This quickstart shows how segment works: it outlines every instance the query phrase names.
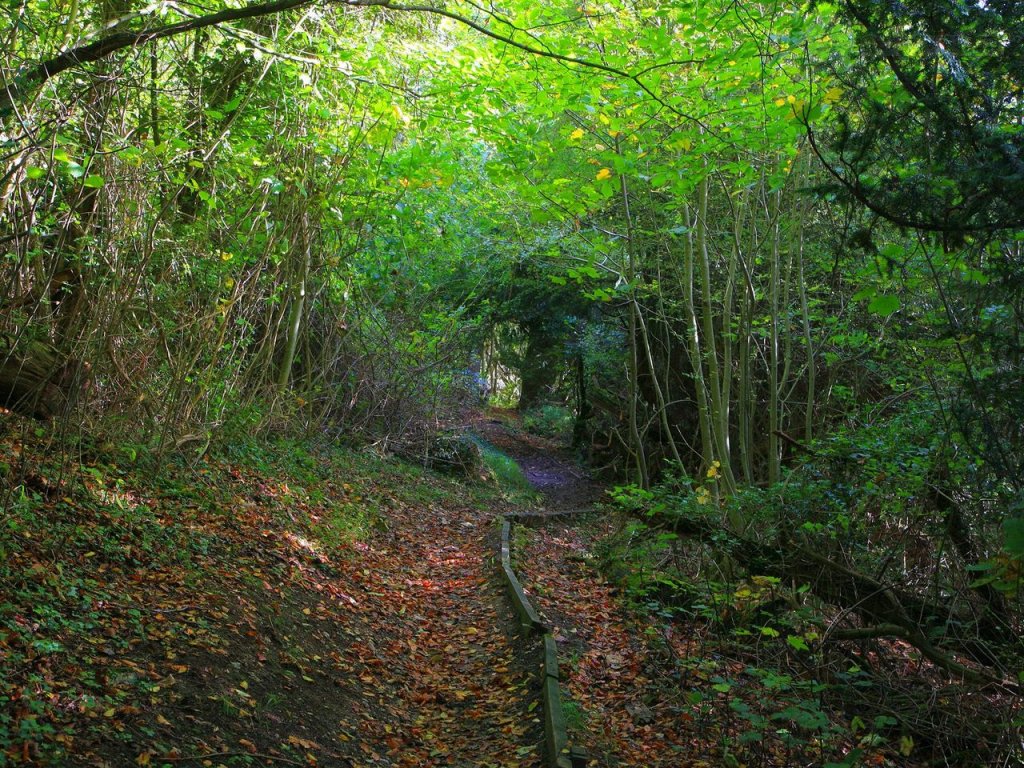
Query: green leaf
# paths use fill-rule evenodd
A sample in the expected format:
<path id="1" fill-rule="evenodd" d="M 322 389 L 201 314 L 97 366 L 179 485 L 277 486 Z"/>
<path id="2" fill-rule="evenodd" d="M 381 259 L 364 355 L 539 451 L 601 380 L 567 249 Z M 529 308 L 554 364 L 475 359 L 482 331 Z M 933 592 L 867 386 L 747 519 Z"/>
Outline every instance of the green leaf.
<path id="1" fill-rule="evenodd" d="M 858 291 L 851 297 L 853 301 L 861 301 L 870 299 L 876 296 L 876 287 L 871 287 L 869 286 Z"/>
<path id="2" fill-rule="evenodd" d="M 1019 558 L 1024 556 L 1024 518 L 1018 517 L 1011 517 L 1003 521 L 1004 543 L 1004 548 L 1007 553 Z"/>
<path id="3" fill-rule="evenodd" d="M 27 178 L 32 179 L 38 179 L 43 177 L 47 174 L 44 168 L 33 166 L 26 169 L 26 174 Z"/>
<path id="4" fill-rule="evenodd" d="M 884 294 L 875 297 L 868 305 L 868 312 L 884 317 L 890 316 L 900 308 L 900 303 L 898 297 Z"/>
<path id="5" fill-rule="evenodd" d="M 804 638 L 797 635 L 788 635 L 786 640 L 788 645 L 789 645 L 796 650 L 806 651 L 810 650 Z"/>
<path id="6" fill-rule="evenodd" d="M 84 187 L 98 189 L 104 187 L 105 181 L 103 176 L 93 174 L 95 175 L 90 175 L 84 179 L 83 183 Z"/>

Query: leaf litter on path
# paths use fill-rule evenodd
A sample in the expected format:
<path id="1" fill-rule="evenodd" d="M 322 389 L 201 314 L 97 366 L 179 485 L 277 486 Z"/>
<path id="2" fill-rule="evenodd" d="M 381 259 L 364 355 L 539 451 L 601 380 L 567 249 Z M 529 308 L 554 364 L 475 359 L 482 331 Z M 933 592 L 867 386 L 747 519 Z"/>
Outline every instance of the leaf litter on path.
<path id="1" fill-rule="evenodd" d="M 532 601 L 552 629 L 558 648 L 563 701 L 571 742 L 589 750 L 592 766 L 707 766 L 708 752 L 688 728 L 689 704 L 660 683 L 669 670 L 647 639 L 655 627 L 630 614 L 616 598 L 614 590 L 591 565 L 594 544 L 610 534 L 616 524 L 612 517 L 593 511 L 602 491 L 554 441 L 524 433 L 508 423 L 491 420 L 482 426 L 489 439 L 518 460 L 543 496 L 544 515 L 536 516 L 513 537 L 519 548 L 513 555 L 519 574 Z M 677 654 L 689 655 L 688 640 L 678 636 L 671 639 Z M 585 512 L 570 523 L 556 517 L 565 511 Z"/>
<path id="2" fill-rule="evenodd" d="M 260 457 L 211 459 L 154 475 L 98 460 L 29 505 L 11 509 L 0 542 L 7 555 L 0 568 L 0 765 L 124 766 L 180 765 L 464 766 L 468 768 L 532 768 L 540 764 L 536 671 L 526 659 L 492 562 L 496 494 L 376 459 L 308 456 L 308 473 Z M 15 465 L 14 448 L 42 478 L 69 476 L 38 447 L 0 439 L 0 459 Z M 332 521 L 366 519 L 362 531 L 338 535 Z"/>

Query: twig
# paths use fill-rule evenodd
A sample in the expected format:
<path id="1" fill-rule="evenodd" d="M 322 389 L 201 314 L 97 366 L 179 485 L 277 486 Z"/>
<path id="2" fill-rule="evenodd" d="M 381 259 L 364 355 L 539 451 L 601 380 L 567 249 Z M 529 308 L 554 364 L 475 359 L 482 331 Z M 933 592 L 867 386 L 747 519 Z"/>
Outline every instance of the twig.
<path id="1" fill-rule="evenodd" d="M 297 761 L 287 758 L 267 754 L 242 751 L 226 751 L 192 756 L 170 757 L 161 757 L 160 760 L 164 762 L 183 762 L 209 760 L 215 758 L 240 757 L 247 757 L 259 759 L 275 761 L 285 764 L 299 766 L 306 766 L 307 763 Z"/>

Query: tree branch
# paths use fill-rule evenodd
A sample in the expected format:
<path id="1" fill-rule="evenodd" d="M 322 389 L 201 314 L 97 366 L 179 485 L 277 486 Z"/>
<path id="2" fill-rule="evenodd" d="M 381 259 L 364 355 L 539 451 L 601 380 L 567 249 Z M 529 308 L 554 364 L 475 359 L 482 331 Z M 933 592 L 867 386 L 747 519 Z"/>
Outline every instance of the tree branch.
<path id="1" fill-rule="evenodd" d="M 831 631 L 826 634 L 822 641 L 854 641 L 894 637 L 904 640 L 920 651 L 924 657 L 953 676 L 958 676 L 967 683 L 983 686 L 993 686 L 1019 696 L 1023 692 L 1020 684 L 1015 681 L 982 672 L 963 665 L 950 655 L 939 650 L 928 641 L 923 634 L 911 632 L 904 627 L 894 624 L 881 624 L 881 625 Z"/>
<path id="2" fill-rule="evenodd" d="M 271 2 L 230 9 L 146 30 L 114 33 L 88 44 L 74 48 L 22 70 L 0 93 L 0 120 L 6 118 L 16 106 L 27 101 L 35 91 L 53 77 L 76 66 L 100 60 L 120 50 L 142 46 L 148 42 L 234 21 L 275 14 L 314 4 L 321 0 L 276 0 Z M 659 105 L 677 116 L 696 123 L 706 130 L 711 130 L 696 117 L 683 112 L 665 100 L 640 79 L 642 75 L 667 64 L 650 67 L 635 73 L 588 59 L 562 54 L 517 41 L 514 36 L 498 33 L 467 17 L 441 7 L 429 5 L 406 5 L 385 0 L 343 0 L 337 4 L 350 7 L 374 7 L 401 12 L 428 13 L 453 20 L 485 36 L 532 55 L 602 72 L 631 81 Z M 675 65 L 696 64 L 699 60 L 670 62 Z"/>
<path id="3" fill-rule="evenodd" d="M 151 41 L 174 36 L 232 21 L 275 14 L 312 4 L 315 0 L 276 0 L 271 2 L 224 10 L 219 12 L 146 30 L 114 33 L 88 44 L 71 49 L 19 72 L 0 94 L 0 119 L 4 119 L 17 105 L 25 102 L 40 87 L 53 77 L 76 66 L 100 60 L 120 50 L 139 47 Z"/>

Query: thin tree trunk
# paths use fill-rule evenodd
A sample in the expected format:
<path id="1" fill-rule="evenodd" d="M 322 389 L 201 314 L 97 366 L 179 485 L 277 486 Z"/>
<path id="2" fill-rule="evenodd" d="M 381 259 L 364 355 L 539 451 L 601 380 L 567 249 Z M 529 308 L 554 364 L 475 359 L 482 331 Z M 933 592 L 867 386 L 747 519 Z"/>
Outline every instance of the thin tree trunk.
<path id="1" fill-rule="evenodd" d="M 283 393 L 288 385 L 300 338 L 305 307 L 308 275 L 311 258 L 310 238 L 308 213 L 304 211 L 299 215 L 299 257 L 298 261 L 299 269 L 298 274 L 294 276 L 291 288 L 292 293 L 287 326 L 287 334 L 284 354 L 278 374 L 277 383 L 279 393 Z"/>
<path id="2" fill-rule="evenodd" d="M 735 491 L 735 480 L 731 468 L 727 419 L 727 410 L 723 402 L 723 373 L 720 368 L 715 338 L 707 222 L 709 189 L 709 180 L 706 176 L 699 188 L 696 254 L 699 259 L 702 299 L 701 318 L 707 364 L 707 378 L 710 397 L 710 408 L 709 419 L 713 448 L 712 460 L 720 461 L 719 475 L 723 491 L 730 494 Z"/>
<path id="3" fill-rule="evenodd" d="M 814 424 L 816 373 L 816 365 L 808 298 L 804 269 L 805 256 L 804 247 L 804 233 L 809 213 L 810 203 L 808 198 L 801 204 L 799 212 L 799 235 L 797 247 L 797 279 L 806 357 L 807 361 L 805 410 L 804 417 L 804 439 L 808 444 L 814 439 Z M 810 174 L 810 156 L 806 152 L 802 166 L 802 181 L 808 181 Z"/>
<path id="4" fill-rule="evenodd" d="M 697 407 L 698 423 L 701 440 L 701 460 L 705 466 L 710 465 L 715 458 L 714 442 L 712 436 L 706 387 L 703 369 L 703 358 L 698 320 L 694 300 L 694 272 L 695 250 L 693 232 L 700 224 L 702 217 L 699 206 L 695 218 L 692 218 L 688 204 L 685 209 L 686 220 L 692 223 L 685 242 L 684 257 L 684 268 L 682 294 L 686 313 L 687 333 L 687 342 Z"/>
<path id="5" fill-rule="evenodd" d="M 771 486 L 779 482 L 781 467 L 780 445 L 778 435 L 779 427 L 779 324 L 781 267 L 780 262 L 780 235 L 778 221 L 779 193 L 771 193 L 771 201 L 768 209 L 771 237 L 770 250 L 770 315 L 768 389 L 769 432 L 768 437 L 768 481 Z"/>
<path id="6" fill-rule="evenodd" d="M 628 190 L 624 176 L 620 175 L 620 187 L 627 230 L 627 280 L 630 292 L 629 321 L 629 353 L 628 362 L 629 432 L 633 455 L 641 487 L 645 488 L 649 487 L 649 471 L 643 437 L 639 428 L 639 353 L 637 347 L 637 338 L 641 323 L 636 298 L 637 265 L 633 237 L 633 227 Z"/>

